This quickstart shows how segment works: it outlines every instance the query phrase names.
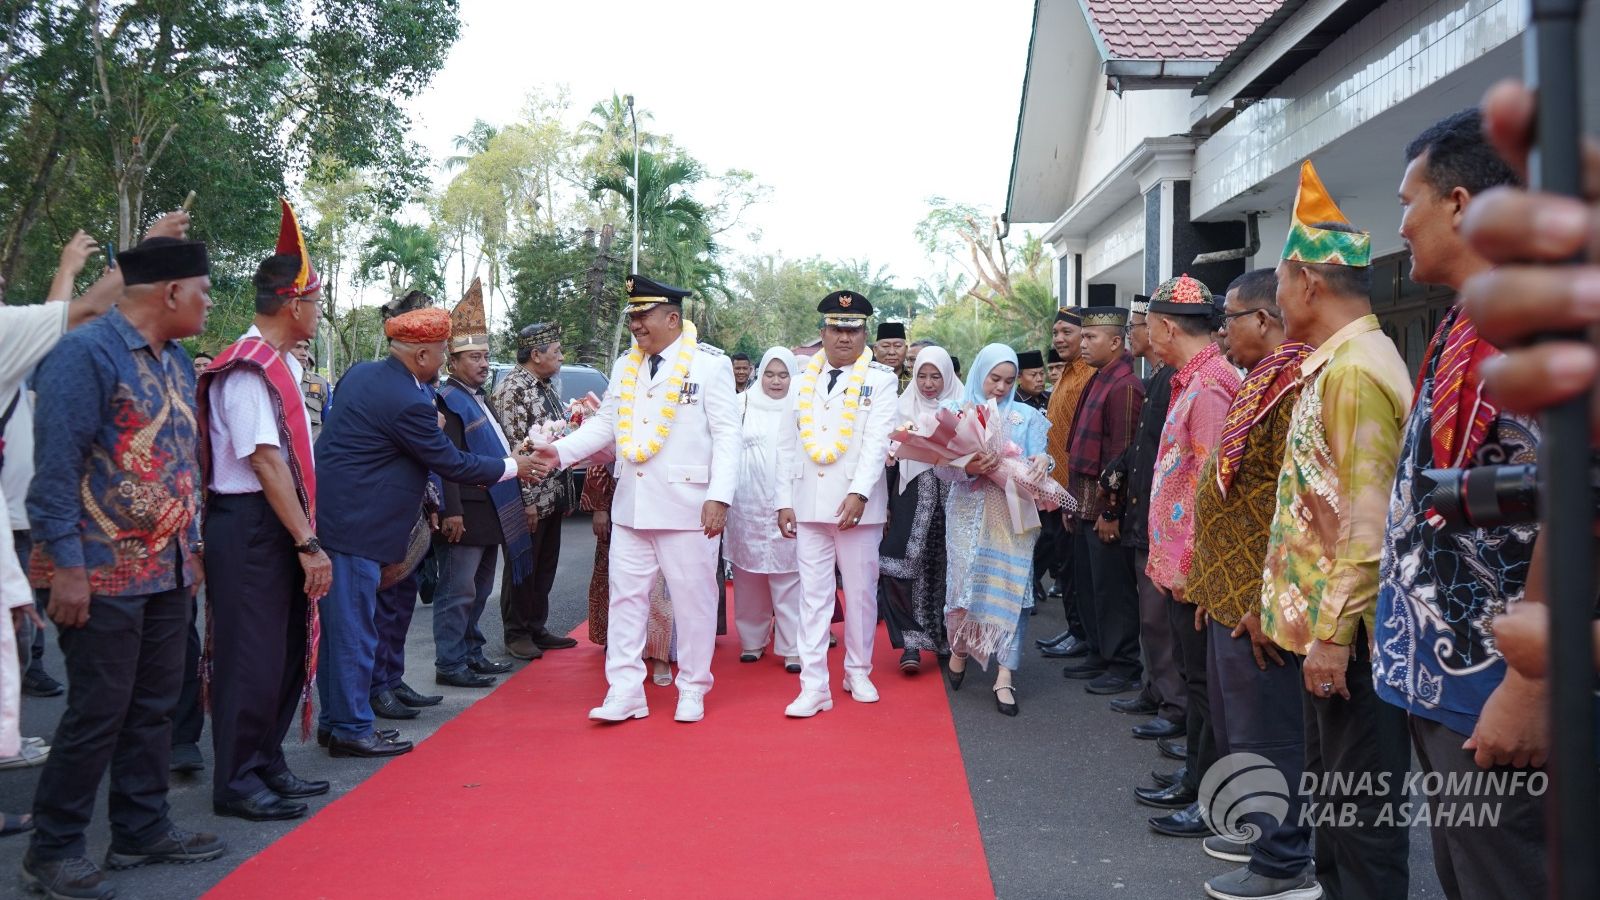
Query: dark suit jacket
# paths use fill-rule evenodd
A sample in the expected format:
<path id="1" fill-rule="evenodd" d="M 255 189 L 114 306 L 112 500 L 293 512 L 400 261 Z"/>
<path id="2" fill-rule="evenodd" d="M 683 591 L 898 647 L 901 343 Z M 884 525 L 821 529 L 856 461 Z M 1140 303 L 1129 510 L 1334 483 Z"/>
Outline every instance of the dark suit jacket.
<path id="1" fill-rule="evenodd" d="M 340 402 L 328 414 L 315 447 L 319 538 L 327 549 L 386 563 L 402 560 L 408 537 L 422 503 L 429 470 L 448 480 L 471 484 L 493 484 L 505 473 L 504 460 L 463 453 L 446 438 L 439 426 L 432 387 L 419 388 L 412 374 L 393 357 L 381 361 L 359 363 L 347 372 L 336 387 Z"/>
<path id="2" fill-rule="evenodd" d="M 459 543 L 470 546 L 497 546 L 505 542 L 496 507 L 486 488 L 480 485 L 460 484 L 446 479 L 443 483 L 443 504 L 440 517 L 462 516 L 465 530 Z M 465 451 L 465 422 L 440 399 L 436 405 L 445 418 L 444 433 L 453 445 Z M 454 387 L 464 391 L 471 391 L 457 380 Z"/>

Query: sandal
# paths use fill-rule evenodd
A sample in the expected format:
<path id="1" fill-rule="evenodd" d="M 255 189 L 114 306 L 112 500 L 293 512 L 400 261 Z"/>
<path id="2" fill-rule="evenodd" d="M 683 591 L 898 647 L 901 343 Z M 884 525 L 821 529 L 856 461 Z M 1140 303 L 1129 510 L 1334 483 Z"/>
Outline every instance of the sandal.
<path id="1" fill-rule="evenodd" d="M 905 649 L 899 662 L 899 666 L 902 672 L 908 675 L 913 675 L 920 672 L 920 651 L 913 649 Z"/>
<path id="2" fill-rule="evenodd" d="M 1014 685 L 998 685 L 993 688 L 995 695 L 997 708 L 1002 714 L 1014 717 L 1019 714 L 1019 706 L 1017 702 L 1017 692 Z M 1008 703 L 1001 700 L 1000 691 L 1010 691 L 1014 702 Z"/>
<path id="3" fill-rule="evenodd" d="M 947 668 L 947 675 L 952 691 L 959 690 L 966 674 L 964 665 L 962 669 L 958 670 L 954 668 L 953 663 L 956 660 L 960 660 L 965 664 L 968 657 L 960 655 L 956 655 L 951 658 L 950 664 Z"/>
<path id="4" fill-rule="evenodd" d="M 32 814 L 22 814 L 2 813 L 0 817 L 0 837 L 4 837 L 29 832 L 35 829 Z"/>
<path id="5" fill-rule="evenodd" d="M 663 686 L 668 686 L 672 684 L 673 680 L 670 663 L 656 659 L 653 663 L 653 681 L 656 685 Z"/>

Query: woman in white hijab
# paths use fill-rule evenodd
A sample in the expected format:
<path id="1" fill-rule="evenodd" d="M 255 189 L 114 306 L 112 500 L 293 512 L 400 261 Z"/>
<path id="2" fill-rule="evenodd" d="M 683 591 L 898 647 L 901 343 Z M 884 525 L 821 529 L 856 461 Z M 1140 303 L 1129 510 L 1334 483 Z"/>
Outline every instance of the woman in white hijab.
<path id="1" fill-rule="evenodd" d="M 886 625 L 892 645 L 902 651 L 900 669 L 909 675 L 920 671 L 923 650 L 945 657 L 949 652 L 944 625 L 945 577 L 945 501 L 951 486 L 935 477 L 928 464 L 912 460 L 900 460 L 888 469 L 889 499 L 889 520 L 880 543 L 880 585 Z M 955 374 L 951 355 L 941 347 L 929 346 L 921 350 L 911 364 L 912 379 L 898 401 L 899 428 L 933 415 L 943 401 L 958 401 L 965 389 Z"/>
<path id="2" fill-rule="evenodd" d="M 792 413 L 793 384 L 798 370 L 794 355 L 787 349 L 776 346 L 765 353 L 755 373 L 756 384 L 736 396 L 741 415 L 743 444 L 739 470 L 739 479 L 726 524 L 725 553 L 732 566 L 736 630 L 741 641 L 741 662 L 759 661 L 770 640 L 776 655 L 783 657 L 789 672 L 799 672 L 799 661 L 795 642 L 801 594 L 795 540 L 785 540 L 778 530 L 774 509 L 777 478 L 776 447 L 780 426 Z"/>

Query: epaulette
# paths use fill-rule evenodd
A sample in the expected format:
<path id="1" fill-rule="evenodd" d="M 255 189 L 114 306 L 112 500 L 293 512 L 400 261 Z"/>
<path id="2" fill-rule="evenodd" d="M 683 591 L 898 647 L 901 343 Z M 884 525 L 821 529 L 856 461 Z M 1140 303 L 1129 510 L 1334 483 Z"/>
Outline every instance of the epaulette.
<path id="1" fill-rule="evenodd" d="M 888 366 L 874 360 L 869 362 L 869 368 L 894 375 L 896 374 L 894 369 Z"/>
<path id="2" fill-rule="evenodd" d="M 714 356 L 722 356 L 726 355 L 722 349 L 704 342 L 699 342 L 697 346 L 699 350 Z"/>

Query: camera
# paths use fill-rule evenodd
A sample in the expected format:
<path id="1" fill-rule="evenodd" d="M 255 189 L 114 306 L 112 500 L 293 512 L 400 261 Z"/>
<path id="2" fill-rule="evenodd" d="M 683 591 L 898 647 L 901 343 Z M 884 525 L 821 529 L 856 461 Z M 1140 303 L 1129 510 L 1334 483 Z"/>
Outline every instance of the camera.
<path id="1" fill-rule="evenodd" d="M 1482 466 L 1466 469 L 1430 469 L 1419 474 L 1427 495 L 1429 509 L 1448 525 L 1484 528 L 1536 522 L 1539 517 L 1538 468 L 1532 464 Z"/>

